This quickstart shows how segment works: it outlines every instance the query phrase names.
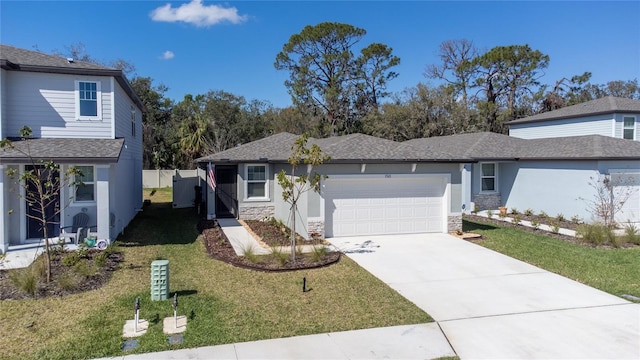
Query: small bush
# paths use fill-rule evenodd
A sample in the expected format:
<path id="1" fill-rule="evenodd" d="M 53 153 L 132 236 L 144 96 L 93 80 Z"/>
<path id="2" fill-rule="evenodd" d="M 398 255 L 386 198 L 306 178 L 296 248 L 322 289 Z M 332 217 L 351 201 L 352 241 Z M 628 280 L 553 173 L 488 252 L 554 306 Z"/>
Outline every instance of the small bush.
<path id="1" fill-rule="evenodd" d="M 625 241 L 629 243 L 636 244 L 640 244 L 640 237 L 638 233 L 638 229 L 633 223 L 632 225 L 629 221 L 625 227 Z"/>
<path id="2" fill-rule="evenodd" d="M 559 233 L 559 229 L 560 229 L 559 223 L 555 220 L 553 222 L 552 220 L 550 224 L 552 233 L 557 234 Z"/>
<path id="3" fill-rule="evenodd" d="M 520 225 L 521 223 L 521 216 L 519 214 L 515 214 L 513 218 L 512 223 L 516 225 Z"/>
<path id="4" fill-rule="evenodd" d="M 540 226 L 540 224 L 538 220 L 534 219 L 531 222 L 532 227 L 536 230 L 538 230 Z"/>
<path id="5" fill-rule="evenodd" d="M 35 297 L 38 289 L 40 277 L 35 274 L 32 268 L 21 269 L 12 271 L 9 276 L 10 280 L 16 288 L 33 297 Z"/>
<path id="6" fill-rule="evenodd" d="M 79 284 L 79 280 L 77 276 L 72 273 L 68 272 L 60 274 L 57 278 L 57 282 L 59 287 L 65 290 L 72 290 L 76 288 Z"/>
<path id="7" fill-rule="evenodd" d="M 544 211 L 540 211 L 538 215 L 540 217 L 543 219 L 547 219 L 548 218 L 548 214 Z"/>
<path id="8" fill-rule="evenodd" d="M 532 209 L 530 208 L 529 208 L 525 210 L 524 213 L 525 216 L 533 216 L 534 213 Z"/>
<path id="9" fill-rule="evenodd" d="M 98 270 L 95 264 L 90 264 L 86 259 L 78 262 L 74 267 L 74 271 L 77 275 L 85 277 L 89 277 L 93 276 L 97 274 Z"/>
<path id="10" fill-rule="evenodd" d="M 81 259 L 78 253 L 76 252 L 72 252 L 74 253 L 69 253 L 65 255 L 62 259 L 63 266 L 64 265 L 68 267 L 72 267 L 79 263 Z"/>
<path id="11" fill-rule="evenodd" d="M 473 214 L 477 214 L 479 212 L 479 208 L 478 205 L 474 204 L 474 207 L 472 211 Z"/>
<path id="12" fill-rule="evenodd" d="M 271 252 L 270 254 L 273 259 L 281 266 L 285 265 L 289 259 L 289 255 L 290 255 L 288 252 L 284 251 L 280 248 L 276 247 L 271 247 Z"/>
<path id="13" fill-rule="evenodd" d="M 513 215 L 518 215 L 519 213 L 519 211 L 515 208 L 511 208 L 510 213 Z"/>
<path id="14" fill-rule="evenodd" d="M 242 249 L 243 255 L 246 259 L 252 263 L 257 263 L 259 258 L 259 257 L 255 252 L 252 246 L 248 246 Z"/>
<path id="15" fill-rule="evenodd" d="M 488 218 L 492 218 L 493 216 L 493 212 L 490 210 L 487 211 L 487 216 Z"/>
<path id="16" fill-rule="evenodd" d="M 576 233 L 580 239 L 584 242 L 597 246 L 601 245 L 608 241 L 612 237 L 613 231 L 608 227 L 603 224 L 599 223 L 592 224 L 582 224 L 577 227 Z"/>
<path id="17" fill-rule="evenodd" d="M 94 263 L 98 268 L 102 268 L 105 267 L 106 264 L 108 259 L 108 254 L 105 252 L 101 252 L 94 256 Z"/>
<path id="18" fill-rule="evenodd" d="M 321 261 L 327 253 L 328 251 L 326 247 L 324 246 L 313 246 L 313 250 L 311 254 L 313 260 L 317 262 L 317 261 Z"/>
<path id="19" fill-rule="evenodd" d="M 572 223 L 577 225 L 582 223 L 583 222 L 582 218 L 577 215 L 573 215 L 575 216 L 572 216 L 571 221 Z"/>
<path id="20" fill-rule="evenodd" d="M 560 214 L 557 214 L 556 219 L 557 221 L 562 222 L 566 221 L 566 219 L 562 213 L 558 213 Z"/>

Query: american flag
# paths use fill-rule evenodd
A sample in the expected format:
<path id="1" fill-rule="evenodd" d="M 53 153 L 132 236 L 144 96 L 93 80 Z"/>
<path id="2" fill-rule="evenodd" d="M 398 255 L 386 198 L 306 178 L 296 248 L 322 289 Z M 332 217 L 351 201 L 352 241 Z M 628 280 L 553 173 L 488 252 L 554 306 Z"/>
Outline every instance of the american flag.
<path id="1" fill-rule="evenodd" d="M 209 163 L 208 166 L 208 180 L 209 186 L 213 189 L 217 188 L 216 187 L 216 183 L 214 171 L 213 167 L 211 163 Z"/>

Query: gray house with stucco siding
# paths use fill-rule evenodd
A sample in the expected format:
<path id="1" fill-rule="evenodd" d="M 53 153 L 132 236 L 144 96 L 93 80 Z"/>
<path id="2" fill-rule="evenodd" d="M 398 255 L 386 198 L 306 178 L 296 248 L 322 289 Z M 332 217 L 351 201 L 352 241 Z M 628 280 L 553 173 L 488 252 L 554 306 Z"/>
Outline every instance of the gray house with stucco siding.
<path id="1" fill-rule="evenodd" d="M 547 212 L 552 215 L 561 213 L 568 217 L 576 215 L 588 220 L 589 216 L 584 199 L 592 197 L 594 189 L 589 186 L 590 178 L 607 175 L 640 179 L 640 142 L 596 135 L 526 140 L 499 134 L 485 132 L 395 142 L 361 134 L 357 134 L 310 140 L 331 157 L 330 161 L 316 168 L 306 170 L 329 176 L 322 183 L 320 193 L 308 192 L 301 199 L 297 216 L 297 228 L 304 237 L 317 233 L 326 237 L 433 232 L 451 232 L 460 229 L 462 214 L 475 209 L 496 209 L 501 206 Z M 282 189 L 277 183 L 275 174 L 281 170 L 290 171 L 287 161 L 297 135 L 282 133 L 197 159 L 202 169 L 212 166 L 218 187 L 209 189 L 206 196 L 208 218 L 231 217 L 243 219 L 262 219 L 270 216 L 289 223 L 289 205 L 282 200 Z M 629 221 L 640 224 L 637 197 L 631 199 L 618 221 Z M 624 184 L 639 189 L 640 181 Z"/>

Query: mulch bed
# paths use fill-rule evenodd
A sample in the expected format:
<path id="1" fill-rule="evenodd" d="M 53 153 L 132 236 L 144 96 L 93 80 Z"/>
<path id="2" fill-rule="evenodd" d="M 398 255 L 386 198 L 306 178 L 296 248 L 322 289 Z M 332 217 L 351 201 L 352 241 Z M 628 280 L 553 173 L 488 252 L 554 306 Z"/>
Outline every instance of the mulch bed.
<path id="1" fill-rule="evenodd" d="M 252 262 L 245 258 L 236 254 L 231 244 L 215 220 L 202 220 L 199 225 L 199 230 L 203 237 L 205 246 L 210 257 L 230 264 L 239 267 L 258 271 L 273 272 L 291 271 L 324 267 L 331 265 L 339 261 L 341 255 L 340 252 L 330 251 L 319 261 L 314 261 L 309 254 L 299 254 L 296 258 L 295 262 L 289 260 L 283 265 L 271 260 L 268 255 L 261 257 L 261 261 Z M 290 244 L 284 233 L 278 228 L 265 222 L 256 221 L 247 223 L 255 233 L 260 235 L 266 241 L 264 234 L 266 233 L 270 243 L 276 246 L 284 246 Z"/>
<path id="2" fill-rule="evenodd" d="M 35 298 L 40 298 L 58 296 L 63 296 L 98 289 L 108 282 L 112 275 L 124 258 L 123 254 L 117 252 L 113 252 L 108 256 L 104 267 L 99 269 L 96 274 L 92 276 L 80 277 L 77 285 L 72 289 L 64 289 L 59 286 L 56 280 L 63 274 L 68 273 L 73 270 L 63 264 L 62 259 L 73 252 L 66 252 L 60 253 L 56 252 L 52 254 L 51 264 L 52 282 L 46 283 L 44 279 L 39 282 Z M 26 269 L 17 269 L 13 270 L 0 270 L 0 300 L 16 300 L 32 298 L 32 296 L 15 287 L 10 278 L 11 272 L 22 271 L 26 271 Z M 94 257 L 102 252 L 98 250 L 88 250 L 86 260 L 88 264 L 92 264 Z"/>

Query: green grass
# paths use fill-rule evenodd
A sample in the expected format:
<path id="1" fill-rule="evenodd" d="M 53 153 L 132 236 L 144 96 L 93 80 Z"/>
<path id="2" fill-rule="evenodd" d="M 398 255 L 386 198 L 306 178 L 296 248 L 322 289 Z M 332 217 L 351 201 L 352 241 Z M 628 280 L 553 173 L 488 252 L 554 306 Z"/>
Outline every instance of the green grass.
<path id="1" fill-rule="evenodd" d="M 284 273 L 264 273 L 234 267 L 208 257 L 196 229 L 197 218 L 194 209 L 171 209 L 171 189 L 157 189 L 152 196 L 145 190 L 145 197 L 153 200 L 125 230 L 125 235 L 119 238 L 119 249 L 125 254 L 125 260 L 107 285 L 99 290 L 55 298 L 0 302 L 0 312 L 3 318 L 0 341 L 0 359 L 67 359 L 123 356 L 121 331 L 126 319 L 133 319 L 133 305 L 137 296 L 141 297 L 141 318 L 150 321 L 150 330 L 140 338 L 136 353 L 221 344 L 326 332 L 429 322 L 433 320 L 425 313 L 346 257 L 337 264 L 326 268 Z M 179 300 L 178 314 L 189 317 L 184 345 L 170 346 L 162 332 L 162 319 L 173 314 L 171 300 L 151 302 L 149 293 L 150 263 L 158 258 L 169 259 L 171 297 L 177 291 Z M 302 278 L 307 277 L 308 292 L 302 292 Z"/>
<path id="2" fill-rule="evenodd" d="M 503 228 L 464 220 L 464 230 L 481 234 L 487 239 L 478 243 L 483 246 L 593 287 L 617 296 L 627 294 L 640 297 L 640 247 L 626 248 L 597 248 L 571 243 L 542 235 L 534 234 L 509 227 Z"/>

